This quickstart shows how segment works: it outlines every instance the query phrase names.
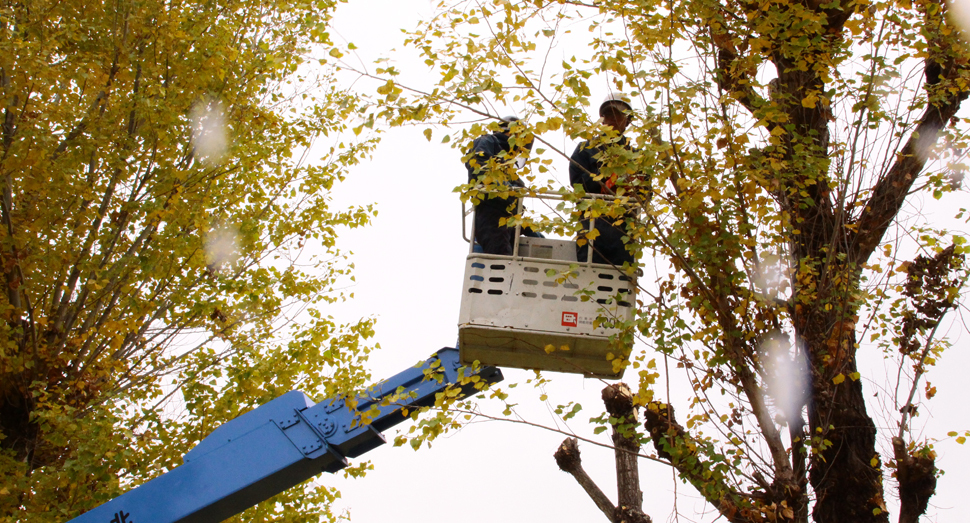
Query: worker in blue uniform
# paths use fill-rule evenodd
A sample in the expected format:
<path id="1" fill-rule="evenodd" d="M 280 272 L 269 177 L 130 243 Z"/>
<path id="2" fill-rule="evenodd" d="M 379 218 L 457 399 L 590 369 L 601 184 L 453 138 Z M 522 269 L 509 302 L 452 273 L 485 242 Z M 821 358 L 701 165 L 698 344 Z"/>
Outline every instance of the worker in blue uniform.
<path id="1" fill-rule="evenodd" d="M 623 134 L 629 125 L 633 112 L 629 99 L 620 93 L 610 93 L 599 107 L 599 113 L 603 124 L 613 131 L 593 140 L 586 140 L 577 146 L 570 159 L 569 172 L 571 185 L 587 194 L 614 195 L 618 183 L 622 184 L 627 182 L 623 173 L 627 170 L 624 165 L 619 164 L 621 155 L 616 154 L 623 149 L 632 150 L 628 140 Z M 617 217 L 601 216 L 595 220 L 594 227 L 598 233 L 593 241 L 593 262 L 621 266 L 635 263 L 635 258 L 627 248 L 623 238 L 626 234 L 625 222 L 636 218 L 636 213 L 631 211 Z M 584 244 L 577 247 L 577 259 L 581 262 L 587 261 L 589 242 L 579 242 Z M 590 218 L 582 218 L 583 231 L 590 231 Z M 643 187 L 648 199 L 650 195 L 649 185 Z"/>
<path id="2" fill-rule="evenodd" d="M 467 170 L 469 183 L 484 183 L 484 178 L 489 175 L 498 180 L 497 185 L 504 185 L 514 188 L 525 188 L 524 182 L 518 176 L 517 160 L 523 160 L 531 149 L 532 143 L 511 145 L 510 135 L 511 127 L 520 120 L 512 115 L 501 119 L 498 130 L 474 139 L 465 164 Z M 480 202 L 476 203 L 474 240 L 481 246 L 484 253 L 511 256 L 513 251 L 515 229 L 502 224 L 503 219 L 507 220 L 516 214 L 519 197 L 502 197 L 496 194 L 483 194 Z M 527 236 L 542 237 L 528 227 L 521 227 L 521 234 Z M 494 190 L 497 183 L 493 181 L 491 185 Z"/>

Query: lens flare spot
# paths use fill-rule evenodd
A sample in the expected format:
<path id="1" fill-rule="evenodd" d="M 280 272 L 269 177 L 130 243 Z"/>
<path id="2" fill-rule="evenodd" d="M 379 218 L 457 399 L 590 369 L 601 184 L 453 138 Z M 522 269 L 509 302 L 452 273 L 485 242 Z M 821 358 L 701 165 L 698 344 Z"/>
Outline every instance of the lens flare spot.
<path id="1" fill-rule="evenodd" d="M 226 271 L 229 266 L 236 262 L 239 258 L 238 240 L 239 236 L 238 231 L 232 227 L 220 227 L 210 230 L 205 239 L 205 250 L 207 257 L 207 265 L 210 271 L 214 273 L 222 273 Z"/>
<path id="2" fill-rule="evenodd" d="M 970 0 L 946 0 L 947 11 L 947 15 L 950 23 L 954 25 L 960 30 L 960 34 L 965 41 L 970 41 Z"/>
<path id="3" fill-rule="evenodd" d="M 229 143 L 227 122 L 223 104 L 217 99 L 210 98 L 196 103 L 191 110 L 190 117 L 192 125 L 192 138 L 195 156 L 206 166 L 213 167 L 220 165 L 223 161 L 228 151 Z"/>
<path id="4" fill-rule="evenodd" d="M 809 384 L 808 373 L 808 367 L 804 358 L 805 352 L 792 346 L 788 336 L 778 333 L 763 341 L 759 348 L 759 355 L 765 371 L 767 393 L 772 400 L 775 407 L 788 422 L 801 416 L 802 407 L 806 404 Z"/>

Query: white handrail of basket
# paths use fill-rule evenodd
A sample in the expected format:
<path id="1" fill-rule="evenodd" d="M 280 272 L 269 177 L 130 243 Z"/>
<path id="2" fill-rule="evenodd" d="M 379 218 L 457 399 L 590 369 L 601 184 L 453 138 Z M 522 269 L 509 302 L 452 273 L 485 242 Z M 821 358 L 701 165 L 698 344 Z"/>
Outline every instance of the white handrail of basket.
<path id="1" fill-rule="evenodd" d="M 516 187 L 488 190 L 484 188 L 484 184 L 479 183 L 474 188 L 480 192 L 488 194 L 509 192 L 511 197 L 518 198 L 516 214 L 522 214 L 522 199 L 531 198 L 543 200 L 559 200 L 564 201 L 571 200 L 570 196 L 575 196 L 575 193 L 545 192 L 537 192 L 526 188 Z M 466 201 L 462 198 L 462 238 L 471 245 L 473 240 L 466 235 L 467 226 L 466 221 L 467 217 L 475 213 L 475 206 L 466 209 Z M 625 195 L 621 196 L 595 193 L 586 193 L 578 198 L 579 200 L 586 199 L 602 199 L 608 201 L 613 201 L 620 198 L 627 199 Z M 518 237 L 522 228 L 517 224 L 516 229 L 515 252 L 512 256 L 516 256 L 518 248 Z M 474 238 L 474 222 L 472 223 L 471 237 Z"/>
<path id="2" fill-rule="evenodd" d="M 479 183 L 472 188 L 481 193 L 489 194 L 506 193 L 510 193 L 509 197 L 524 198 L 531 198 L 543 200 L 598 199 L 603 199 L 608 201 L 631 198 L 633 196 L 592 193 L 579 194 L 574 192 L 546 192 L 541 189 L 537 192 L 536 190 L 523 187 L 512 186 L 499 189 L 499 188 L 489 190 L 485 188 L 484 184 Z"/>

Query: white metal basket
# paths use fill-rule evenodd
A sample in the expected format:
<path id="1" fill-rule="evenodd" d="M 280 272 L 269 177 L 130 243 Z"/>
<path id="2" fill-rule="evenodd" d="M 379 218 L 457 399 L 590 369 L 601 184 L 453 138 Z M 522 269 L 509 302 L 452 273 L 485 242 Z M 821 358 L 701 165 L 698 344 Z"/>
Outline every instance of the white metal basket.
<path id="1" fill-rule="evenodd" d="M 630 348 L 611 344 L 610 337 L 618 332 L 611 323 L 633 319 L 636 288 L 635 280 L 622 271 L 609 265 L 576 262 L 576 242 L 562 240 L 521 237 L 514 257 L 472 253 L 466 259 L 459 323 L 459 345 L 462 363 L 470 364 L 476 361 L 487 365 L 583 374 L 590 377 L 617 379 L 622 376 L 624 365 L 614 365 L 615 358 L 626 358 Z"/>

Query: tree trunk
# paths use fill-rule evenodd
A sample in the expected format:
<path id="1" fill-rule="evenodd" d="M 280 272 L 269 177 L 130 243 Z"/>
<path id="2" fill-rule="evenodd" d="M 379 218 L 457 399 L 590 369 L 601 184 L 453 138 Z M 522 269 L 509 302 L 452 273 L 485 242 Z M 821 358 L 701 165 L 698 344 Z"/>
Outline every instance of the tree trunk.
<path id="1" fill-rule="evenodd" d="M 627 384 L 620 383 L 604 387 L 602 398 L 613 423 L 613 439 L 615 454 L 618 496 L 618 501 L 613 519 L 614 523 L 650 523 L 651 519 L 642 512 L 642 492 L 639 487 L 638 456 L 640 445 L 637 428 L 638 421 L 637 410 L 633 404 L 633 395 Z"/>
<path id="2" fill-rule="evenodd" d="M 855 358 L 855 330 L 848 327 L 840 336 L 838 324 L 833 330 L 833 337 L 840 341 L 836 344 L 813 343 L 812 400 L 809 405 L 809 421 L 812 455 L 809 471 L 809 480 L 815 492 L 816 501 L 811 514 L 817 523 L 834 523 L 847 521 L 882 523 L 889 522 L 883 496 L 881 465 L 876 448 L 876 429 L 872 419 L 868 416 Z"/>

